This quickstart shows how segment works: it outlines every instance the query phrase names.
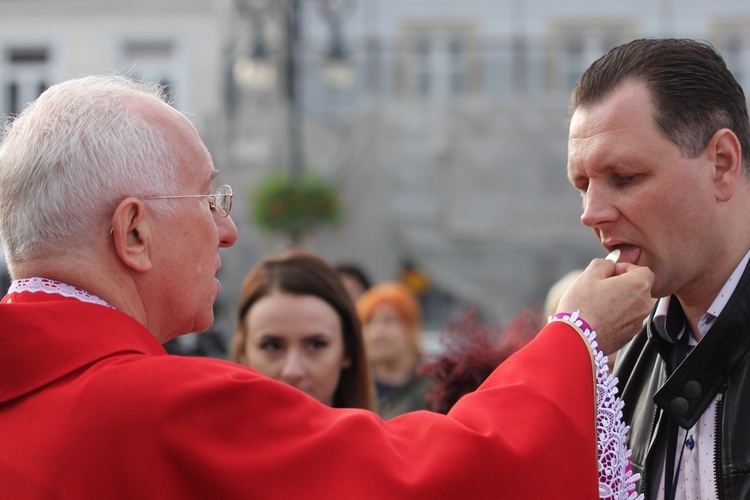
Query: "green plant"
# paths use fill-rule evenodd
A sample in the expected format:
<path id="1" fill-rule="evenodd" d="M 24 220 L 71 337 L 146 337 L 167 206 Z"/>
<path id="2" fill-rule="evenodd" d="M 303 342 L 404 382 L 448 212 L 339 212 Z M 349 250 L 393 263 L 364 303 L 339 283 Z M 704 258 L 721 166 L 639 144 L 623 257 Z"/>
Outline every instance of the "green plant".
<path id="1" fill-rule="evenodd" d="M 298 176 L 290 176 L 278 171 L 273 171 L 259 184 L 254 192 L 251 207 L 252 212 L 251 217 L 258 229 L 264 232 L 288 235 L 293 242 L 298 242 L 308 233 L 323 226 L 336 224 L 340 220 L 342 209 L 336 186 L 329 181 L 311 171 L 306 171 Z"/>

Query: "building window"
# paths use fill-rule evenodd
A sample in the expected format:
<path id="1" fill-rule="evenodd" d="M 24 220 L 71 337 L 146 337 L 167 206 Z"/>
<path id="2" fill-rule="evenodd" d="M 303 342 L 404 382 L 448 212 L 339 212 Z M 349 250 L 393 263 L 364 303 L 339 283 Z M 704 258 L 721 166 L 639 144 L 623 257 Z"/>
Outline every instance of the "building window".
<path id="1" fill-rule="evenodd" d="M 730 19 L 717 20 L 713 25 L 710 40 L 723 57 L 729 69 L 747 93 L 750 86 L 750 18 L 737 17 Z"/>
<path id="2" fill-rule="evenodd" d="M 429 96 L 432 87 L 431 82 L 433 74 L 432 61 L 433 57 L 429 39 L 424 38 L 418 40 L 415 45 L 415 62 L 414 66 L 415 70 L 414 87 L 416 94 L 423 97 Z"/>
<path id="3" fill-rule="evenodd" d="M 565 48 L 565 69 L 564 84 L 566 90 L 572 90 L 579 77 L 585 69 L 585 65 L 584 44 L 582 40 L 578 38 L 571 38 L 567 40 Z"/>
<path id="4" fill-rule="evenodd" d="M 158 83 L 164 87 L 170 103 L 174 97 L 175 74 L 176 60 L 174 43 L 170 40 L 142 40 L 131 39 L 123 41 L 122 50 L 124 65 L 129 76 L 134 79 Z"/>
<path id="5" fill-rule="evenodd" d="M 727 42 L 726 40 L 724 55 L 727 65 L 734 75 L 737 80 L 741 82 L 743 79 L 743 47 L 742 38 L 737 35 L 728 37 Z"/>
<path id="6" fill-rule="evenodd" d="M 20 113 L 24 106 L 33 101 L 48 88 L 49 84 L 48 78 L 50 59 L 47 47 L 37 46 L 29 46 L 25 47 L 11 47 L 5 50 L 3 63 L 7 75 L 4 81 L 4 97 L 2 105 L 2 112 L 14 115 Z"/>
<path id="7" fill-rule="evenodd" d="M 568 93 L 572 90 L 581 74 L 595 61 L 611 49 L 633 38 L 632 34 L 633 30 L 626 24 L 614 21 L 597 23 L 589 22 L 584 24 L 572 23 L 557 24 L 553 26 L 550 40 L 550 56 L 549 65 L 551 69 L 552 87 Z"/>
<path id="8" fill-rule="evenodd" d="M 465 44 L 461 38 L 452 38 L 448 44 L 448 60 L 449 66 L 450 88 L 451 94 L 457 96 L 462 95 L 466 93 L 466 75 L 467 71 L 466 64 Z"/>
<path id="9" fill-rule="evenodd" d="M 474 26 L 463 23 L 414 23 L 403 27 L 403 50 L 400 60 L 404 94 L 431 100 L 445 100 L 468 95 L 476 91 L 478 87 L 479 60 L 472 48 L 476 43 Z"/>
<path id="10" fill-rule="evenodd" d="M 125 42 L 124 50 L 127 57 L 134 60 L 157 61 L 162 61 L 171 59 L 173 52 L 172 43 L 169 41 L 135 41 L 131 40 Z"/>
<path id="11" fill-rule="evenodd" d="M 516 37 L 512 40 L 511 51 L 511 82 L 512 90 L 517 93 L 527 93 L 529 84 L 529 62 L 530 52 L 526 38 Z"/>

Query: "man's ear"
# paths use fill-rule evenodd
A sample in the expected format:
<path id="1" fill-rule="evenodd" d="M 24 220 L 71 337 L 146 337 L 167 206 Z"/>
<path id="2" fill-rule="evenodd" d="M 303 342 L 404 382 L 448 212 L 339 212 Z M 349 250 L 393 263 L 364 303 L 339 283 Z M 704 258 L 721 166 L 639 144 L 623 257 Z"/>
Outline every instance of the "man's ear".
<path id="1" fill-rule="evenodd" d="M 707 147 L 706 151 L 709 159 L 713 166 L 713 180 L 716 199 L 720 201 L 727 201 L 731 199 L 738 181 L 742 175 L 743 171 L 741 149 L 739 141 L 736 135 L 730 129 L 721 129 L 714 134 Z"/>
<path id="2" fill-rule="evenodd" d="M 117 254 L 125 265 L 138 272 L 148 272 L 152 267 L 151 245 L 152 241 L 151 234 L 150 219 L 141 201 L 136 198 L 130 197 L 122 201 L 116 208 L 112 221 L 112 233 Z"/>

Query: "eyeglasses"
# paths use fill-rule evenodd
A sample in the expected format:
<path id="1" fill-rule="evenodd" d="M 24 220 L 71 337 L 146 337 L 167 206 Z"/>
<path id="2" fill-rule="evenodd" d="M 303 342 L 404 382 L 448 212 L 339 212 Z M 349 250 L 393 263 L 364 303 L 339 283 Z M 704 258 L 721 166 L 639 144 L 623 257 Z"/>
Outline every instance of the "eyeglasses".
<path id="1" fill-rule="evenodd" d="M 215 211 L 220 217 L 224 218 L 228 216 L 231 210 L 233 194 L 231 187 L 228 185 L 222 185 L 217 190 L 215 194 L 207 195 L 181 195 L 159 196 L 146 197 L 142 199 L 168 199 L 191 198 L 208 198 L 208 202 L 211 209 Z"/>

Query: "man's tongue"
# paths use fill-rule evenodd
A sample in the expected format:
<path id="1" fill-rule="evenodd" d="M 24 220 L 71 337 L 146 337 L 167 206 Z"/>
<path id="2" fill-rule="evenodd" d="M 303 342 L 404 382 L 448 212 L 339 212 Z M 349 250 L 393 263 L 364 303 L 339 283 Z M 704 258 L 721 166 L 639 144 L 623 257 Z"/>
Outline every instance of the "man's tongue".
<path id="1" fill-rule="evenodd" d="M 625 263 L 625 262 L 633 264 L 637 262 L 641 252 L 640 248 L 633 245 L 624 244 L 617 247 L 620 251 L 620 256 L 617 262 Z"/>

